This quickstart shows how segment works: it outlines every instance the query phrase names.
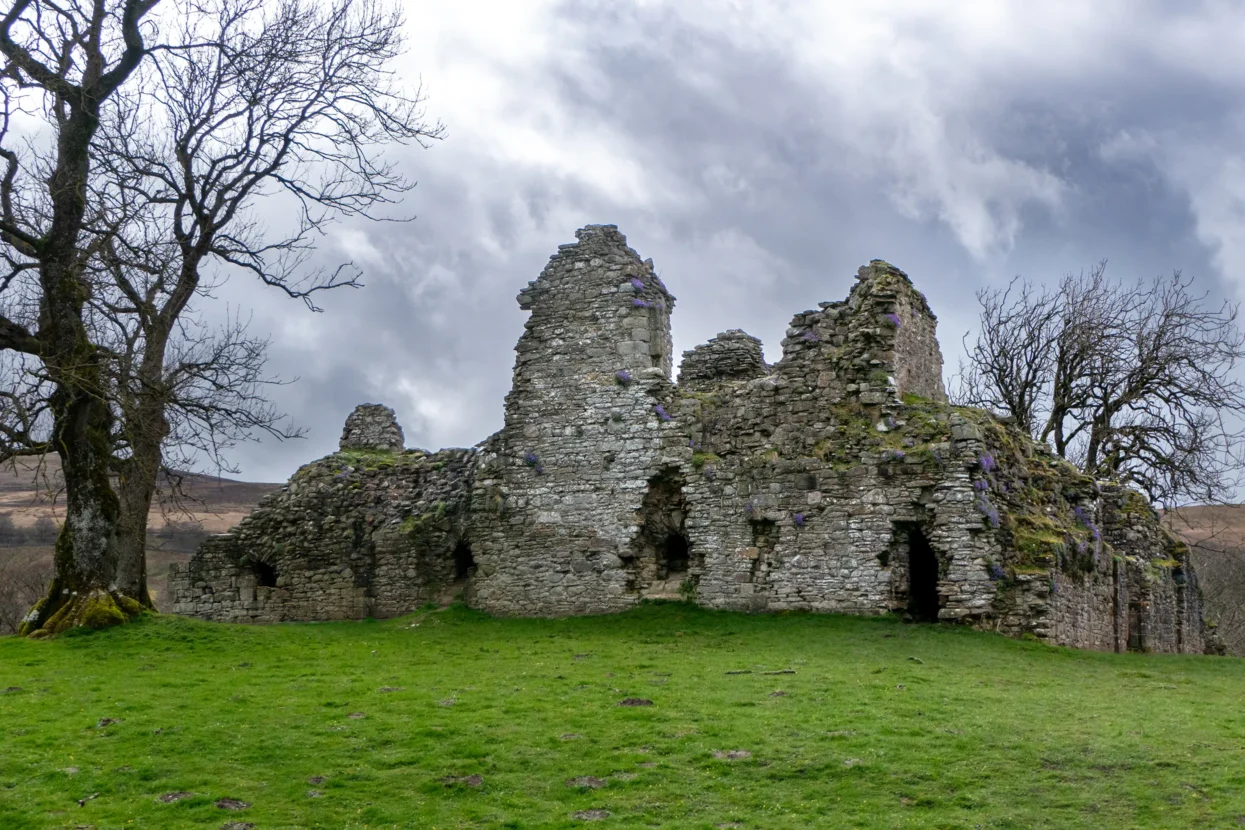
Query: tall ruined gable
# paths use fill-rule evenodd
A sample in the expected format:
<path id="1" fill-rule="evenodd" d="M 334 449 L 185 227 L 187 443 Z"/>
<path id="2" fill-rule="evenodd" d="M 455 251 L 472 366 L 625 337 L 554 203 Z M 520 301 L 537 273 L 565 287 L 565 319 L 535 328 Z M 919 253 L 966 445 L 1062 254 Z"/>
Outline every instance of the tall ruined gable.
<path id="1" fill-rule="evenodd" d="M 774 371 L 827 404 L 839 404 L 850 399 L 870 407 L 897 402 L 907 393 L 938 402 L 947 401 L 942 379 L 942 359 L 936 336 L 936 320 L 923 295 L 916 291 L 905 273 L 884 261 L 875 260 L 859 269 L 856 283 L 845 301 L 820 303 L 818 309 L 794 315 L 783 342 L 783 357 Z"/>
<path id="2" fill-rule="evenodd" d="M 472 539 L 479 570 L 475 596 L 481 607 L 504 613 L 576 613 L 623 609 L 636 601 L 637 571 L 643 567 L 630 552 L 638 532 L 634 515 L 642 509 L 647 481 L 662 474 L 664 449 L 671 426 L 667 409 L 672 399 L 669 316 L 674 300 L 648 262 L 642 262 L 613 225 L 581 228 L 575 244 L 561 246 L 538 278 L 519 294 L 519 305 L 531 314 L 518 345 L 512 390 L 506 398 L 504 428 L 485 443 L 476 483 Z"/>
<path id="3" fill-rule="evenodd" d="M 614 226 L 593 224 L 578 231 L 518 297 L 530 315 L 519 343 L 503 428 L 472 451 L 398 452 L 402 435 L 389 410 L 372 404 L 350 416 L 340 453 L 310 465 L 231 533 L 211 539 L 170 580 L 178 611 L 219 619 L 267 620 L 402 613 L 456 579 L 468 604 L 499 615 L 554 615 L 619 611 L 650 597 L 685 598 L 706 607 L 742 611 L 804 610 L 864 614 L 900 613 L 917 620 L 943 620 L 1085 648 L 1198 652 L 1207 644 L 1189 551 L 1167 533 L 1138 493 L 1089 478 L 989 412 L 947 404 L 934 313 L 904 272 L 878 259 L 861 268 L 847 297 L 793 316 L 778 364 L 766 366 L 759 340 L 734 329 L 684 353 L 677 386 L 671 382 L 670 314 L 675 299 Z"/>

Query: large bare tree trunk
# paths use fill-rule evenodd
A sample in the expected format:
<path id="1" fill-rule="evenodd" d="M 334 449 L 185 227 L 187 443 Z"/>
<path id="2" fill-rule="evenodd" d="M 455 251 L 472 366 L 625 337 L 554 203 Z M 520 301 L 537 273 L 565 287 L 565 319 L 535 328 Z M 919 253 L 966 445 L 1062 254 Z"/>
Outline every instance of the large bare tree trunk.
<path id="1" fill-rule="evenodd" d="M 56 633 L 78 626 L 100 628 L 124 621 L 142 608 L 136 602 L 117 590 L 115 582 L 117 561 L 116 530 L 120 504 L 109 480 L 113 417 L 104 393 L 104 375 L 99 354 L 89 340 L 80 315 L 86 292 L 71 262 L 46 262 L 42 276 L 47 299 L 40 330 L 55 332 L 48 340 L 55 348 L 45 356 L 45 366 L 56 387 L 51 400 L 53 416 L 52 445 L 61 459 L 66 489 L 66 519 L 55 546 L 55 576 L 46 596 L 35 606 L 22 624 L 21 634 Z"/>
<path id="2" fill-rule="evenodd" d="M 145 50 L 138 24 L 159 0 L 124 0 L 111 8 L 102 0 L 90 7 L 88 27 L 77 41 L 86 50 L 81 76 L 76 84 L 63 73 L 73 64 L 69 50 L 55 71 L 39 62 L 32 53 L 12 40 L 13 24 L 31 8 L 31 0 L 17 0 L 0 23 L 0 49 L 10 63 L 5 70 L 31 79 L 48 93 L 57 122 L 55 163 L 47 182 L 50 213 L 45 234 L 17 239 L 37 264 L 41 294 L 37 352 L 54 387 L 50 402 L 53 419 L 51 445 L 61 458 L 66 490 L 66 519 L 55 546 L 55 576 L 46 596 L 28 614 L 19 633 L 35 636 L 53 634 L 78 626 L 100 628 L 122 622 L 142 609 L 137 601 L 120 592 L 115 584 L 117 560 L 116 531 L 120 505 L 109 480 L 113 424 L 101 352 L 91 341 L 83 316 L 91 288 L 84 272 L 86 253 L 83 249 L 92 140 L 99 128 L 102 103 L 137 69 Z M 104 55 L 102 30 L 110 14 L 121 17 L 125 49 L 110 69 Z M 4 181 L 3 215 L 10 234 L 22 231 L 12 217 L 11 176 Z M 8 153 L 11 175 L 16 156 Z"/>

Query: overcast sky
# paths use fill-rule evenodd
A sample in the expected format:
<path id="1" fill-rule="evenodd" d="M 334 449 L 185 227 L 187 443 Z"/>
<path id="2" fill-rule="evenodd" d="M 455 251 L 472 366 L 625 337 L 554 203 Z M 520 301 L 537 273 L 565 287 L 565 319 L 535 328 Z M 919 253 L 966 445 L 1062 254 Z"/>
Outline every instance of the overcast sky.
<path id="1" fill-rule="evenodd" d="M 1227 2 L 1070 2 L 764 1 L 582 2 L 407 2 L 409 51 L 400 71 L 412 85 L 422 80 L 430 119 L 446 123 L 446 138 L 429 149 L 394 150 L 418 186 L 403 203 L 412 224 L 339 224 L 319 248 L 324 264 L 351 259 L 364 269 L 365 288 L 321 295 L 322 314 L 239 279 L 221 294 L 233 307 L 254 307 L 253 330 L 273 335 L 272 370 L 297 382 L 276 390 L 275 403 L 310 431 L 307 440 L 243 446 L 233 453 L 246 480 L 282 481 L 301 464 L 335 450 L 344 418 L 357 402 L 381 402 L 396 408 L 410 447 L 471 446 L 499 428 L 523 321 L 514 297 L 579 226 L 616 223 L 642 258 L 650 257 L 677 300 L 673 320 L 676 354 L 728 328 L 742 328 L 762 339 L 773 362 L 791 314 L 846 295 L 859 265 L 881 257 L 907 271 L 936 311 L 949 376 L 975 319 L 973 291 L 1020 274 L 1047 282 L 1106 258 L 1115 277 L 1147 278 L 1181 269 L 1214 295 L 1240 297 L 1245 252 L 1245 5 Z"/>

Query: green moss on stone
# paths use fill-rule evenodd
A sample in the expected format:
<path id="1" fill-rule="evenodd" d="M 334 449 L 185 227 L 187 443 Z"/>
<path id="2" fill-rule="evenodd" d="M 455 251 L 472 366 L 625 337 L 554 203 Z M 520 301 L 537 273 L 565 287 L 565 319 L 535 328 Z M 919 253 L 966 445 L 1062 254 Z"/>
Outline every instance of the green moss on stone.
<path id="1" fill-rule="evenodd" d="M 130 597 L 122 595 L 117 600 L 117 604 L 123 613 L 132 618 L 137 616 L 143 612 L 143 607 L 138 601 Z"/>
<path id="2" fill-rule="evenodd" d="M 692 456 L 691 462 L 694 468 L 698 470 L 708 463 L 716 463 L 721 461 L 720 457 L 713 453 L 707 452 L 694 452 Z"/>
<path id="3" fill-rule="evenodd" d="M 85 627 L 97 630 L 121 624 L 126 622 L 126 616 L 111 595 L 104 592 L 93 592 L 83 603 L 80 618 L 80 624 Z"/>

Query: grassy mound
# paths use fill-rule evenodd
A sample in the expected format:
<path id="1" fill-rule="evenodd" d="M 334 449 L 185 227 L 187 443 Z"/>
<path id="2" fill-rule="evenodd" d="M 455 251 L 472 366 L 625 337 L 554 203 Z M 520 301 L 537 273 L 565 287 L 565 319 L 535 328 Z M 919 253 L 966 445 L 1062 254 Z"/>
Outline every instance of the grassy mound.
<path id="1" fill-rule="evenodd" d="M 906 827 L 973 828 L 1229 827 L 1245 821 L 1245 661 L 1199 657 L 1094 654 L 1014 641 L 957 627 L 904 626 L 893 620 L 804 615 L 743 617 L 670 603 L 617 616 L 560 620 L 495 620 L 458 607 L 384 622 L 237 627 L 158 617 L 105 631 L 44 642 L 0 639 L 0 814 L 4 828 L 218 828 L 233 822 L 260 830 L 287 828 L 623 827 L 703 828 Z"/>

